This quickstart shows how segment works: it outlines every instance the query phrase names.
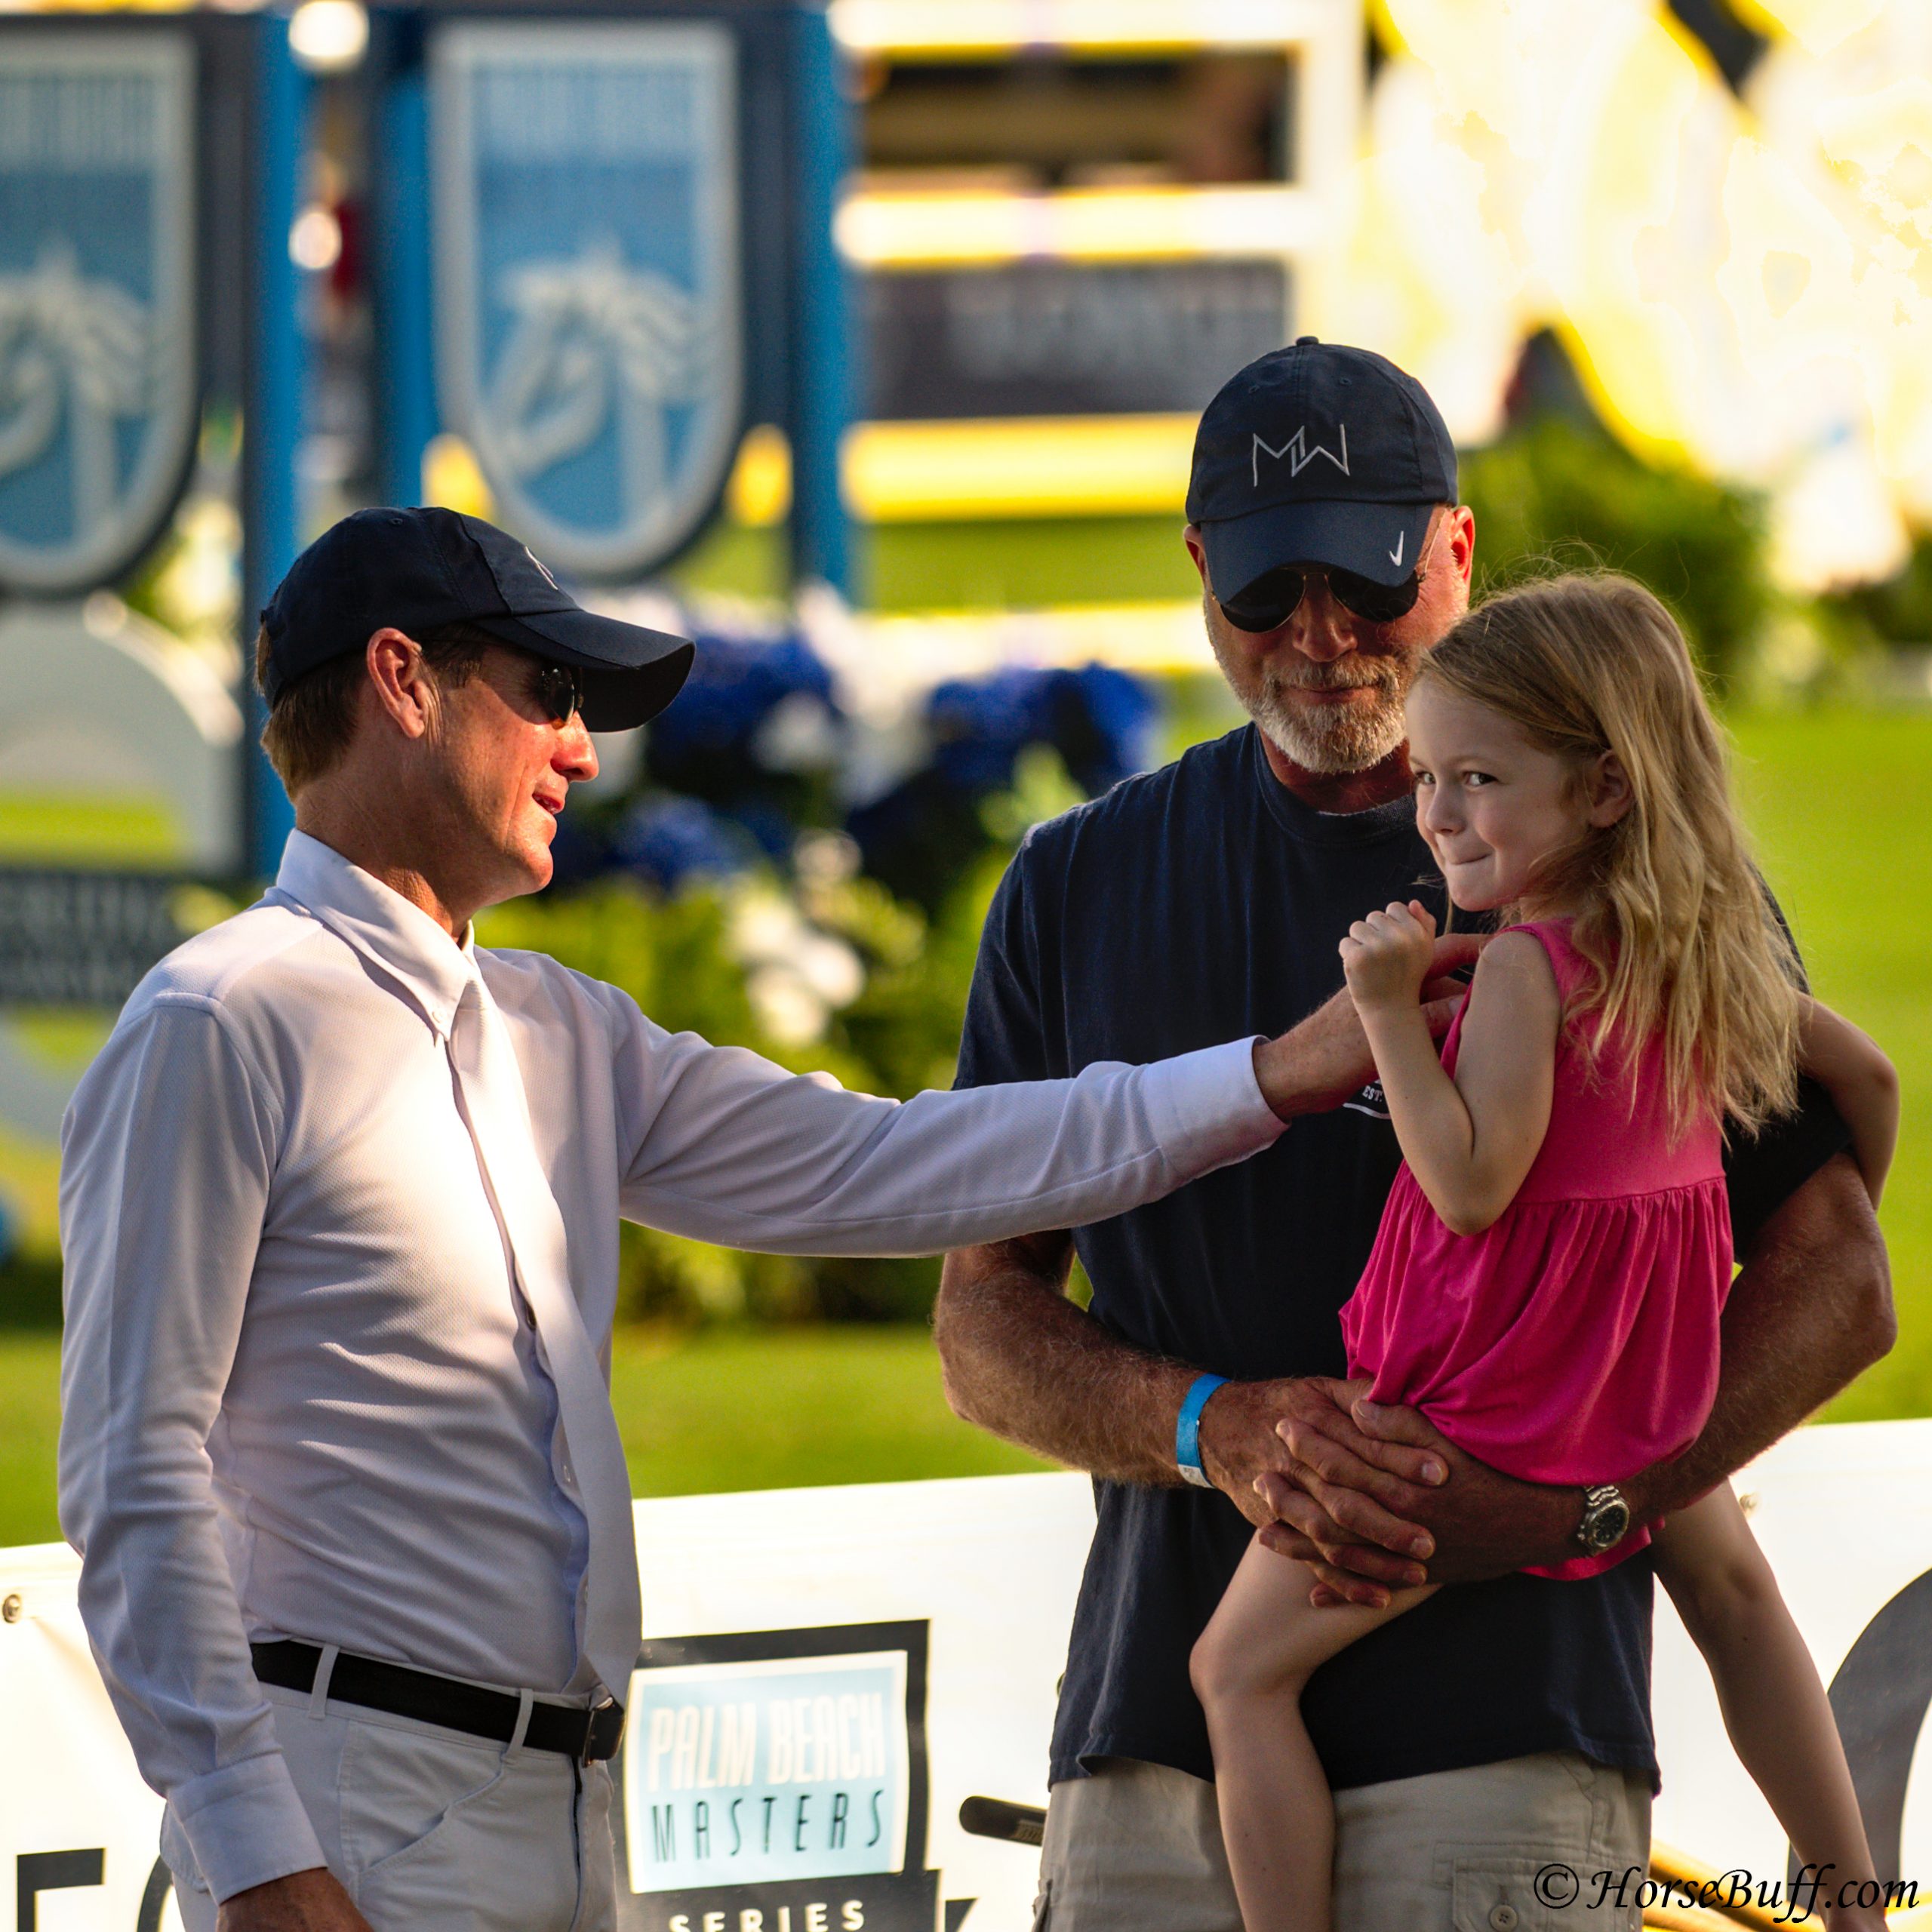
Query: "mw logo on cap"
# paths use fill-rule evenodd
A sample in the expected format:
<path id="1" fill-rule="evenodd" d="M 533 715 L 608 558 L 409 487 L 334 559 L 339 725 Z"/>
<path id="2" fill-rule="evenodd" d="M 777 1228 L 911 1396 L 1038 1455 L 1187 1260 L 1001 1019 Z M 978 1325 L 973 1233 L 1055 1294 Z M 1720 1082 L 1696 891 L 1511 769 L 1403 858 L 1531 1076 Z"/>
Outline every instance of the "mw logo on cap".
<path id="1" fill-rule="evenodd" d="M 1319 444 L 1310 448 L 1306 441 L 1306 424 L 1298 428 L 1291 438 L 1278 449 L 1269 445 L 1257 432 L 1252 435 L 1251 472 L 1254 487 L 1259 488 L 1259 464 L 1263 454 L 1276 460 L 1286 457 L 1291 463 L 1291 478 L 1295 477 L 1317 456 L 1325 457 L 1344 475 L 1349 474 L 1346 424 L 1338 422 L 1337 426 L 1340 450 L 1340 454 Z"/>

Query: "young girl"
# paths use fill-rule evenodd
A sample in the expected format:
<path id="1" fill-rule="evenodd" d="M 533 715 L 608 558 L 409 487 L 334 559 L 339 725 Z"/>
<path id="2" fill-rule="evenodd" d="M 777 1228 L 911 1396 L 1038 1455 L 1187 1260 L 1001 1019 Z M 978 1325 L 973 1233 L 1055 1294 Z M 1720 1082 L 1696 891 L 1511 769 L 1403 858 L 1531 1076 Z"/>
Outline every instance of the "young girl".
<path id="1" fill-rule="evenodd" d="M 1419 903 L 1370 914 L 1340 947 L 1404 1157 L 1361 1282 L 1342 1314 L 1351 1376 L 1373 1377 L 1372 1400 L 1415 1405 L 1462 1449 L 1519 1478 L 1587 1489 L 1623 1480 L 1687 1447 L 1707 1417 L 1718 1383 L 1719 1316 L 1733 1269 L 1719 1123 L 1749 1134 L 1792 1106 L 1800 1060 L 1831 1089 L 1875 1202 L 1897 1132 L 1896 1085 L 1889 1064 L 1863 1035 L 1798 993 L 1791 946 L 1770 912 L 1728 796 L 1724 754 L 1681 635 L 1660 603 L 1629 580 L 1572 576 L 1496 596 L 1460 621 L 1425 661 L 1407 707 L 1420 825 L 1458 909 L 1503 915 L 1438 1058 L 1420 1001 L 1435 925 Z M 1245 1557 L 1192 1658 L 1213 1741 L 1223 1831 L 1247 1932 L 1324 1932 L 1329 1920 L 1333 1802 L 1298 1710 L 1301 1689 L 1318 1664 L 1432 1592 L 1400 1589 L 1386 1609 L 1310 1603 L 1308 1571 L 1255 1544 Z M 1835 1867 L 1832 1883 L 1871 1878 L 1872 1864 L 1834 1721 L 1812 1663 L 1727 1484 L 1675 1517 L 1538 1574 L 1564 1579 L 1593 1575 L 1652 1543 L 1658 1571 L 1713 1671 L 1730 1738 L 1804 1860 Z M 1830 1905 L 1831 1932 L 1878 1932 L 1883 1912 Z"/>

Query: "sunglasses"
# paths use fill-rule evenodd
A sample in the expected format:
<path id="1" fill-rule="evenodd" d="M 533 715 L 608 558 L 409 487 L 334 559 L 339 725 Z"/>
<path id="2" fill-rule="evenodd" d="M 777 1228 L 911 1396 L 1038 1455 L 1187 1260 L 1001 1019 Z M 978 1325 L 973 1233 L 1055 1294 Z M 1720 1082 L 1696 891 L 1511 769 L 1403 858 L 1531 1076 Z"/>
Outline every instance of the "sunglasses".
<path id="1" fill-rule="evenodd" d="M 581 709 L 583 697 L 581 675 L 576 668 L 549 660 L 541 660 L 536 668 L 532 682 L 532 695 L 544 710 L 549 721 L 560 726 L 566 724 Z"/>
<path id="2" fill-rule="evenodd" d="M 1392 622 L 1411 611 L 1417 601 L 1423 574 L 1420 568 L 1395 586 L 1383 585 L 1355 573 L 1331 566 L 1314 571 L 1285 566 L 1269 571 L 1233 598 L 1220 600 L 1222 612 L 1238 629 L 1255 633 L 1269 632 L 1283 625 L 1301 604 L 1310 577 L 1324 577 L 1331 594 L 1345 610 L 1363 620 L 1379 624 Z"/>

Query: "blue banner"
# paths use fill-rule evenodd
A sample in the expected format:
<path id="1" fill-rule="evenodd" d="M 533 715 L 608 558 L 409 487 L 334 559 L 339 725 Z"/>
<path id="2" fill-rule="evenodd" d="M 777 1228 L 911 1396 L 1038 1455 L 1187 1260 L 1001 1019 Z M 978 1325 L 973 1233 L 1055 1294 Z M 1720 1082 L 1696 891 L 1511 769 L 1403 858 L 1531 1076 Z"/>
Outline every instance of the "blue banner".
<path id="1" fill-rule="evenodd" d="M 451 23 L 437 32 L 431 47 L 430 164 L 437 309 L 438 383 L 445 420 L 473 446 L 506 524 L 558 567 L 577 574 L 614 580 L 643 574 L 687 541 L 715 502 L 736 449 L 743 389 L 734 42 L 728 29 L 705 23 Z"/>
<path id="2" fill-rule="evenodd" d="M 186 38 L 150 32 L 11 36 L 0 79 L 0 583 L 46 595 L 84 590 L 115 574 L 143 550 L 171 510 L 192 445 L 197 405 L 193 53 Z"/>

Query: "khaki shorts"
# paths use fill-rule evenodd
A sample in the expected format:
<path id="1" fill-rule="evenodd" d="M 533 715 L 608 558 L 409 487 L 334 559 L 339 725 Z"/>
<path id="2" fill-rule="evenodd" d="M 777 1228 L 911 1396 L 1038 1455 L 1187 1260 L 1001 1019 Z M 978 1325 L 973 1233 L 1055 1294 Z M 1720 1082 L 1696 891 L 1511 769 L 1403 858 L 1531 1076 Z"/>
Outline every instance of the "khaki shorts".
<path id="1" fill-rule="evenodd" d="M 609 1812 L 613 1784 L 607 1764 L 577 1768 L 560 1753 L 506 1746 L 339 1701 L 312 1707 L 309 1696 L 264 1686 L 283 1754 L 328 1863 L 376 1932 L 611 1932 L 614 1922 L 614 1865 Z M 214 1932 L 217 1908 L 172 1810 L 164 1813 L 162 1842 L 185 1932 Z"/>
<path id="2" fill-rule="evenodd" d="M 1645 1774 L 1599 1767 L 1575 1754 L 1561 1752 L 1338 1792 L 1334 1918 L 1335 1932 L 1637 1932 L 1637 1904 L 1592 1906 L 1592 1874 L 1644 1867 L 1648 1855 L 1651 1792 Z M 1243 1932 L 1222 1844 L 1213 1786 L 1167 1766 L 1109 1759 L 1090 1777 L 1053 1786 L 1046 1825 L 1034 1932 Z M 1566 1903 L 1570 1882 L 1552 1866 L 1576 1873 L 1578 1890 Z"/>

